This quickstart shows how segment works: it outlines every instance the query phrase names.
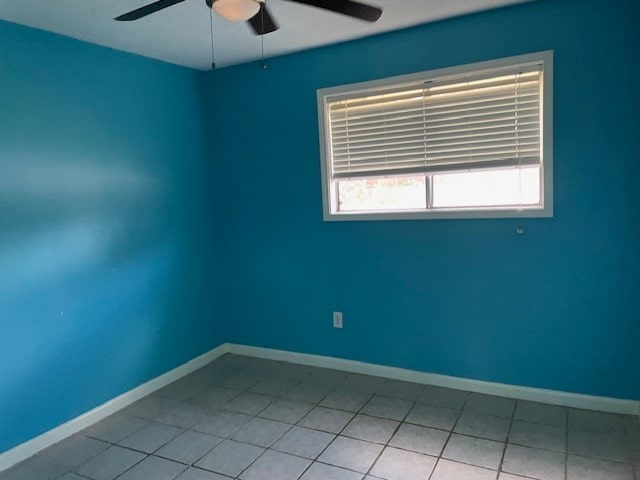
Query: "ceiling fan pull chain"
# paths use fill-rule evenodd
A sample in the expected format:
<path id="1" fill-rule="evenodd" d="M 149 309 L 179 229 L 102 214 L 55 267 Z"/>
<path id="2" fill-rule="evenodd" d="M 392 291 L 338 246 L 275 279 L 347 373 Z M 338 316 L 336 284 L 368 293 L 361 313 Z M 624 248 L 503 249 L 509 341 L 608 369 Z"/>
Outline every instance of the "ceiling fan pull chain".
<path id="1" fill-rule="evenodd" d="M 266 7 L 266 0 L 265 0 L 263 4 L 260 6 L 261 20 L 261 31 L 264 33 L 260 36 L 261 40 L 261 55 L 260 68 L 262 69 L 266 69 L 266 65 L 264 57 L 264 36 L 265 38 L 264 31 L 264 14 Z"/>
<path id="2" fill-rule="evenodd" d="M 212 9 L 209 9 L 210 23 L 210 29 L 211 51 L 211 70 L 215 70 L 216 66 L 215 61 L 214 38 L 213 33 L 213 13 Z"/>

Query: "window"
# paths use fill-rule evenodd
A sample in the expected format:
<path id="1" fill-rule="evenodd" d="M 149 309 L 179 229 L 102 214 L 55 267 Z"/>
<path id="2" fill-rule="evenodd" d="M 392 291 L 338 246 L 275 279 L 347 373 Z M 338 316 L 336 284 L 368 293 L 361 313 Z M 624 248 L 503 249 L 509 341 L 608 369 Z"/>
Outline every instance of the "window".
<path id="1" fill-rule="evenodd" d="M 318 102 L 325 220 L 355 220 L 437 218 L 552 217 L 552 51 L 538 53 L 358 84 L 318 90 Z"/>

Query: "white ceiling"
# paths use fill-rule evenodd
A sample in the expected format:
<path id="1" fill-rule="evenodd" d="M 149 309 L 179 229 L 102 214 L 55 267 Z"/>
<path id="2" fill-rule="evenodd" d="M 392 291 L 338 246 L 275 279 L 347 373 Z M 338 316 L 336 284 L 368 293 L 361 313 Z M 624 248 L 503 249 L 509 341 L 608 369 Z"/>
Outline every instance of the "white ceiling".
<path id="1" fill-rule="evenodd" d="M 196 69 L 208 70 L 211 63 L 211 50 L 208 8 L 203 0 L 189 0 L 133 22 L 117 22 L 112 19 L 116 16 L 149 3 L 154 0 L 0 0 L 0 19 L 54 32 L 93 43 Z M 279 25 L 279 30 L 264 37 L 265 56 L 269 57 L 403 28 L 446 18 L 523 2 L 529 0 L 364 0 L 384 9 L 379 21 L 372 24 L 315 8 L 282 0 L 268 0 L 268 7 Z M 237 23 L 225 21 L 214 14 L 214 39 L 217 68 L 260 59 L 261 41 L 259 36 L 255 36 L 244 22 Z"/>

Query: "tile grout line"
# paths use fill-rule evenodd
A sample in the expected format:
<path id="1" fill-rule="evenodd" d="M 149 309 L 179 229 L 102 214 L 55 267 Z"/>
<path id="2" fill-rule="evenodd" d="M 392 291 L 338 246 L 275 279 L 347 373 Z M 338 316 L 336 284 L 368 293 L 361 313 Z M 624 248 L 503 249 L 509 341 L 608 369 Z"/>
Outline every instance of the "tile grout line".
<path id="1" fill-rule="evenodd" d="M 449 432 L 448 431 L 448 436 L 444 443 L 438 456 L 436 462 L 432 471 L 429 476 L 429 480 L 432 479 L 436 469 L 441 460 L 448 460 L 443 458 L 444 452 L 448 444 L 454 433 L 454 431 L 464 411 L 464 409 L 469 399 L 470 395 L 471 394 L 467 393 L 464 400 L 457 417 Z"/>
<path id="2" fill-rule="evenodd" d="M 369 475 L 373 476 L 371 472 L 378 461 L 389 445 L 389 443 L 393 438 L 407 418 L 417 403 L 418 400 L 414 401 L 406 400 L 412 403 L 411 407 L 407 411 L 399 422 L 394 431 L 385 444 L 383 444 L 383 447 L 370 466 L 365 474 L 365 478 Z M 423 386 L 418 399 L 424 391 L 427 386 Z M 399 398 L 398 400 L 403 400 L 405 399 Z M 382 384 L 386 384 L 387 380 Z M 375 398 L 375 394 L 374 394 L 372 398 Z M 389 397 L 383 397 L 384 398 L 391 398 Z"/>
<path id="3" fill-rule="evenodd" d="M 346 428 L 353 418 L 359 413 L 375 394 L 368 393 L 369 398 L 363 405 L 345 425 L 340 431 L 336 434 L 332 432 L 322 432 L 331 434 L 335 436 L 321 451 L 311 462 L 298 478 L 299 479 L 303 477 L 306 473 L 316 462 L 323 463 L 318 461 L 322 455 L 329 447 L 338 438 L 340 433 Z M 296 425 L 305 418 L 331 394 L 337 390 L 337 387 L 336 387 L 318 401 L 311 410 L 296 423 Z M 305 427 L 301 426 L 301 428 L 309 428 Z M 315 430 L 318 431 L 323 431 L 319 430 Z"/>
<path id="4" fill-rule="evenodd" d="M 505 438 L 505 443 L 502 455 L 499 463 L 498 470 L 498 477 L 503 471 L 504 461 L 506 457 L 506 453 L 508 446 L 510 443 L 510 437 L 513 426 L 515 419 L 515 413 L 517 409 L 519 402 L 518 400 L 515 400 L 514 406 L 511 415 L 509 428 L 507 434 Z"/>
<path id="5" fill-rule="evenodd" d="M 130 467 L 126 469 L 126 470 L 115 477 L 114 476 L 114 480 L 116 480 L 126 473 L 131 470 L 136 466 L 141 463 L 148 458 L 149 458 L 150 454 L 147 454 L 147 455 Z"/>
<path id="6" fill-rule="evenodd" d="M 314 461 L 319 461 L 320 458 L 324 453 L 335 441 L 346 428 L 349 424 L 357 415 L 361 413 L 366 406 L 376 394 L 376 392 L 367 394 L 370 396 L 356 412 L 348 412 L 353 414 L 353 417 L 344 425 L 340 431 L 334 434 L 335 436 L 333 440 L 326 445 Z M 320 403 L 326 399 L 327 395 L 318 403 Z M 367 473 L 363 474 L 363 478 L 366 477 Z M 311 468 L 312 463 L 307 469 Z M 386 379 L 382 384 L 386 383 Z M 377 457 L 374 462 L 377 461 Z M 344 468 L 343 466 L 338 468 Z M 306 473 L 306 469 L 303 474 Z M 356 473 L 362 473 L 361 471 Z M 336 467 L 338 466 L 332 465 Z"/>

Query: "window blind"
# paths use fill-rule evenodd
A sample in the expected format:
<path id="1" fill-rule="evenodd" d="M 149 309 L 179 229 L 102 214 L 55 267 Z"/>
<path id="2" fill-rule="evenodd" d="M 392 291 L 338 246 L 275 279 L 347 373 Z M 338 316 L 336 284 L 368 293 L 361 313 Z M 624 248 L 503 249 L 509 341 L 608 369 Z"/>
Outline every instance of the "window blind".
<path id="1" fill-rule="evenodd" d="M 345 98 L 327 99 L 326 108 L 329 128 L 332 178 L 345 178 L 464 170 L 483 168 L 539 164 L 541 160 L 541 100 L 542 78 L 541 66 L 535 65 L 508 72 L 497 72 L 473 79 L 456 79 L 431 83 L 409 85 L 394 91 L 381 93 L 370 92 Z"/>

